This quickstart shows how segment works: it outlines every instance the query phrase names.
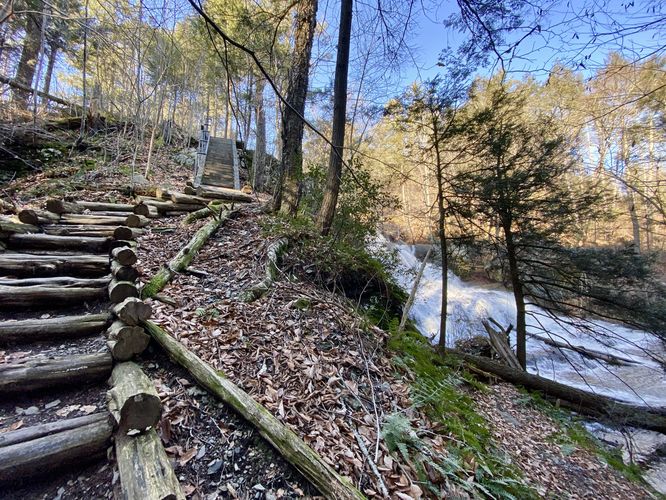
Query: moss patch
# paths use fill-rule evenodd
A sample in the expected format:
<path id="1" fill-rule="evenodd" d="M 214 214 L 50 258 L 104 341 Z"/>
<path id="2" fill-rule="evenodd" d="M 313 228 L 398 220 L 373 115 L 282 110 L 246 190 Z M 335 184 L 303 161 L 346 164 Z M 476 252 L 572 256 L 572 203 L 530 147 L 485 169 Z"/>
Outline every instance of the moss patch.
<path id="1" fill-rule="evenodd" d="M 432 470 L 451 490 L 463 490 L 476 497 L 513 498 L 537 498 L 537 493 L 524 482 L 519 471 L 509 463 L 509 459 L 493 441 L 488 423 L 476 412 L 473 400 L 466 393 L 466 387 L 484 391 L 486 387 L 464 370 L 459 361 L 444 358 L 437 353 L 423 336 L 411 329 L 398 334 L 395 330 L 396 322 L 394 319 L 389 348 L 396 356 L 394 360 L 397 367 L 409 371 L 414 377 L 411 386 L 414 405 L 424 411 L 438 425 L 437 432 L 447 440 L 447 454 L 432 455 L 424 452 L 423 445 L 414 442 L 414 435 L 418 435 L 418 431 L 411 434 L 412 440 L 395 438 L 404 422 L 387 421 L 390 433 L 384 435 L 404 459 L 414 463 L 422 481 L 432 492 L 436 492 Z"/>

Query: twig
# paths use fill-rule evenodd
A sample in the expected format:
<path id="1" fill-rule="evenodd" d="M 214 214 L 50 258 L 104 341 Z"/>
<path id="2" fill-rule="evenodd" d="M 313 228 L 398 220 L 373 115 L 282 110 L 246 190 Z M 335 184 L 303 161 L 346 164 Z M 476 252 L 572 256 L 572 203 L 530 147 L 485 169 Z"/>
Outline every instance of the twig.
<path id="1" fill-rule="evenodd" d="M 378 469 L 377 469 L 376 465 L 369 455 L 368 450 L 362 438 L 355 427 L 351 426 L 353 432 L 357 442 L 361 451 L 365 457 L 373 473 L 376 477 L 378 481 L 378 485 L 383 497 L 386 498 L 390 498 L 388 490 Z"/>

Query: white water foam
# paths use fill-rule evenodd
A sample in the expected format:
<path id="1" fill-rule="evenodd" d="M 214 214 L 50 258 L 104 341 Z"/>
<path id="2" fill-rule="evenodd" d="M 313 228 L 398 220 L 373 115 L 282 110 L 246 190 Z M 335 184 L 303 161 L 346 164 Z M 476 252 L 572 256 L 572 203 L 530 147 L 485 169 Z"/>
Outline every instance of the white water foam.
<path id="1" fill-rule="evenodd" d="M 665 359 L 663 344 L 653 334 L 600 320 L 587 320 L 583 323 L 568 317 L 552 318 L 543 308 L 528 304 L 527 330 L 528 371 L 569 385 L 640 405 L 666 406 L 666 375 L 658 360 Z M 512 293 L 502 289 L 491 289 L 465 282 L 449 271 L 448 278 L 447 345 L 451 346 L 459 339 L 486 334 L 481 322 L 491 317 L 503 325 L 515 324 L 516 309 Z M 420 332 L 434 341 L 438 340 L 442 288 L 440 267 L 427 263 L 410 315 Z M 400 263 L 394 277 L 406 292 L 410 292 L 420 263 L 409 245 L 393 245 L 384 240 L 379 244 L 395 248 Z M 585 357 L 569 349 L 559 349 L 529 337 L 531 333 L 553 340 L 617 355 L 636 362 L 628 366 L 618 366 Z"/>

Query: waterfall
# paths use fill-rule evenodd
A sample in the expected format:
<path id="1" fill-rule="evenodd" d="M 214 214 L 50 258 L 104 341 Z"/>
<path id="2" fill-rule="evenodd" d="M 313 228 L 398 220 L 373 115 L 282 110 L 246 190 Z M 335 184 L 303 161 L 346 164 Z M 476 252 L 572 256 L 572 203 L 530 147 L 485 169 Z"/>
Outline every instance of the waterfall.
<path id="1" fill-rule="evenodd" d="M 662 342 L 650 333 L 601 320 L 581 320 L 564 316 L 554 317 L 538 306 L 529 303 L 527 310 L 527 341 L 528 371 L 568 385 L 636 404 L 666 406 L 666 377 L 660 361 L 666 358 Z M 492 288 L 466 283 L 449 270 L 448 278 L 447 345 L 453 346 L 457 340 L 486 334 L 481 322 L 491 317 L 503 325 L 515 324 L 515 304 L 511 293 L 498 287 Z M 409 316 L 421 333 L 437 343 L 439 335 L 439 319 L 442 287 L 441 282 L 441 267 L 427 263 L 415 300 Z M 393 277 L 407 293 L 411 290 L 419 264 L 411 245 L 393 244 L 382 238 L 378 245 L 395 249 L 399 261 Z M 529 336 L 536 335 L 629 359 L 635 362 L 628 366 L 611 365 L 605 362 L 585 357 L 570 349 L 559 349 Z M 515 334 L 511 342 L 515 344 Z"/>

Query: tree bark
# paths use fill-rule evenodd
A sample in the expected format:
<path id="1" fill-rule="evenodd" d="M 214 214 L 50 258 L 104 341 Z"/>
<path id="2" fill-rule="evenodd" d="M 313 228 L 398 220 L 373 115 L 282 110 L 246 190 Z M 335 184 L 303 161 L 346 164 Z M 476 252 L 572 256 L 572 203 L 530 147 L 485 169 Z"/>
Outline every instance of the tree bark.
<path id="1" fill-rule="evenodd" d="M 52 341 L 67 338 L 81 337 L 100 332 L 105 328 L 111 317 L 108 313 L 86 315 L 54 317 L 46 319 L 30 319 L 15 321 L 6 321 L 0 322 L 0 344 L 17 343 L 25 343 L 37 341 Z"/>
<path id="2" fill-rule="evenodd" d="M 279 181 L 274 194 L 274 209 L 293 215 L 297 211 L 299 199 L 299 187 L 302 174 L 302 144 L 304 123 L 301 117 L 304 117 L 309 78 L 310 61 L 318 4 L 318 0 L 301 0 L 297 5 L 294 41 L 294 46 L 292 54 L 291 76 L 287 91 L 286 100 L 290 105 L 283 108 L 282 135 L 282 157 Z"/>
<path id="3" fill-rule="evenodd" d="M 142 228 L 148 226 L 151 220 L 146 217 L 132 213 L 126 217 L 125 225 L 131 228 Z"/>
<path id="4" fill-rule="evenodd" d="M 511 221 L 503 217 L 501 221 L 505 237 L 508 263 L 513 295 L 516 306 L 516 337 L 517 341 L 516 350 L 516 354 L 521 367 L 526 370 L 526 309 L 523 285 L 520 277 L 520 273 L 517 258 L 517 251 L 511 226 Z"/>
<path id="5" fill-rule="evenodd" d="M 29 9 L 32 11 L 27 13 L 26 17 L 25 34 L 20 59 L 18 63 L 14 80 L 27 87 L 32 88 L 36 65 L 41 47 L 41 35 L 43 20 L 41 11 L 47 7 L 43 2 L 32 0 Z M 29 93 L 19 89 L 15 89 L 13 96 L 15 101 L 21 108 L 26 109 L 28 103 Z"/>
<path id="6" fill-rule="evenodd" d="M 12 431 L 0 433 L 0 448 L 20 443 L 28 442 L 42 437 L 77 428 L 86 425 L 110 421 L 111 413 L 99 413 L 41 424 Z"/>
<path id="7" fill-rule="evenodd" d="M 278 420 L 263 406 L 221 374 L 212 368 L 152 322 L 145 322 L 146 329 L 174 360 L 189 371 L 199 384 L 231 406 L 249 422 L 257 428 L 262 436 L 308 479 L 325 497 L 333 499 L 360 499 L 364 497 L 350 482 L 339 475 L 297 435 Z"/>
<path id="8" fill-rule="evenodd" d="M 118 216 L 104 216 L 81 214 L 63 214 L 60 220 L 61 224 L 88 225 L 105 225 L 118 226 L 125 225 L 126 217 Z"/>
<path id="9" fill-rule="evenodd" d="M 114 279 L 118 281 L 127 281 L 132 283 L 136 281 L 138 277 L 138 272 L 135 267 L 129 266 L 124 266 L 116 261 L 111 262 L 111 271 Z"/>
<path id="10" fill-rule="evenodd" d="M 158 500 L 184 500 L 185 497 L 180 488 L 178 481 L 163 447 L 160 439 L 155 430 L 151 429 L 146 433 L 136 436 L 128 436 L 120 432 L 115 435 L 115 446 L 123 498 L 129 500 L 135 499 Z"/>
<path id="11" fill-rule="evenodd" d="M 64 430 L 32 439 L 5 446 L 0 446 L 0 482 L 12 482 L 30 477 L 51 473 L 66 467 L 79 467 L 83 464 L 105 457 L 107 447 L 109 446 L 113 428 L 107 413 L 88 417 L 39 426 L 31 431 L 37 434 L 48 431 L 47 425 L 52 429 L 60 426 Z M 83 419 L 90 420 L 88 424 L 78 425 Z"/>
<path id="12" fill-rule="evenodd" d="M 111 354 L 107 351 L 101 353 L 61 356 L 52 359 L 40 356 L 31 358 L 21 362 L 6 363 L 0 365 L 0 394 L 20 393 L 60 386 L 74 386 L 94 383 L 107 378 L 111 374 L 112 362 Z"/>
<path id="13" fill-rule="evenodd" d="M 348 74 L 353 0 L 341 0 L 340 22 L 335 73 L 333 102 L 334 100 L 332 135 L 331 140 L 332 144 L 329 159 L 329 164 L 325 189 L 322 202 L 317 219 L 318 226 L 322 235 L 328 235 L 334 218 L 341 181 L 345 138 L 347 95 L 347 84 Z"/>
<path id="14" fill-rule="evenodd" d="M 256 138 L 255 151 L 253 158 L 253 189 L 256 191 L 262 191 L 264 186 L 264 181 L 266 166 L 266 120 L 264 106 L 264 97 L 265 81 L 261 76 L 257 80 L 255 90 Z"/>

